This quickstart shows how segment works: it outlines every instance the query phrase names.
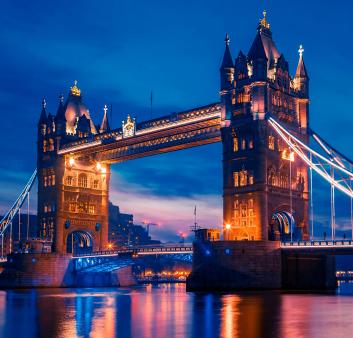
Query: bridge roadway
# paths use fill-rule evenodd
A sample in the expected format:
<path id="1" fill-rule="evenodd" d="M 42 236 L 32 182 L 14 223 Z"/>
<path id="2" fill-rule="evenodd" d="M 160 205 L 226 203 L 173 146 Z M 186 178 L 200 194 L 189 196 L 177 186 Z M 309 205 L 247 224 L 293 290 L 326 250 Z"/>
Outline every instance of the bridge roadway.
<path id="1" fill-rule="evenodd" d="M 188 254 L 192 253 L 193 249 L 191 244 L 184 244 L 180 245 L 175 245 L 167 246 L 169 245 L 162 246 L 164 245 L 156 246 L 138 246 L 116 250 L 102 251 L 87 253 L 78 253 L 73 255 L 74 258 L 84 258 L 104 256 L 105 257 L 110 256 L 114 256 L 131 255 L 134 257 L 148 255 L 156 255 L 175 254 L 179 254 L 183 253 Z"/>
<path id="2" fill-rule="evenodd" d="M 295 252 L 302 253 L 307 253 L 311 252 L 339 255 L 353 255 L 353 240 L 314 240 L 312 241 L 305 241 L 281 242 L 281 248 L 284 252 L 288 252 L 295 253 Z"/>

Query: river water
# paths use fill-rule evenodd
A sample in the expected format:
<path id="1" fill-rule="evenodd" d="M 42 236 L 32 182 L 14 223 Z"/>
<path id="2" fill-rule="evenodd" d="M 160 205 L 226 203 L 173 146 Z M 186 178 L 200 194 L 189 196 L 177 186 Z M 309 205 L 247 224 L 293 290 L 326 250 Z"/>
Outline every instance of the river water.
<path id="1" fill-rule="evenodd" d="M 170 337 L 191 337 L 202 338 L 225 337 L 229 338 L 242 337 L 250 338 L 257 337 L 282 337 L 289 338 L 312 337 L 353 337 L 353 284 L 342 284 L 335 294 L 296 294 L 276 292 L 247 292 L 228 294 L 206 294 L 186 293 L 184 284 L 161 284 L 115 289 L 96 288 L 92 289 L 41 289 L 0 291 L 0 337 L 16 338 L 33 337 L 100 337 L 104 338 L 115 337 L 161 338 Z"/>

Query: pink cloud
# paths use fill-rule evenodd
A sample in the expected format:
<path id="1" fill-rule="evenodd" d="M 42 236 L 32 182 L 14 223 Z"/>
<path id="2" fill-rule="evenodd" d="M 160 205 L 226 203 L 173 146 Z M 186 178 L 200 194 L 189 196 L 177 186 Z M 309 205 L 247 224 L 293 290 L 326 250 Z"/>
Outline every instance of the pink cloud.
<path id="1" fill-rule="evenodd" d="M 189 197 L 185 196 L 160 196 L 138 184 L 125 181 L 118 173 L 114 172 L 114 183 L 111 184 L 110 191 L 110 200 L 116 205 L 120 207 L 121 212 L 133 214 L 135 223 L 140 223 L 147 219 L 148 222 L 160 224 L 160 226 L 151 228 L 151 233 L 152 237 L 164 241 L 172 240 L 174 241 L 178 239 L 178 233 L 182 232 L 191 237 L 190 227 L 194 224 L 194 207 L 197 206 L 197 219 L 198 225 L 208 227 L 220 227 L 222 224 L 222 197 L 219 195 L 196 195 Z M 125 188 L 118 189 L 119 186 Z"/>

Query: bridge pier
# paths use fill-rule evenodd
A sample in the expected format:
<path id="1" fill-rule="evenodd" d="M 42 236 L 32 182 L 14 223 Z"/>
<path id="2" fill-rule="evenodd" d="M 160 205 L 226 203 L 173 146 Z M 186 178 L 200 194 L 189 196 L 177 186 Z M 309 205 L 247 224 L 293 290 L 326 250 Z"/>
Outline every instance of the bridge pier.
<path id="1" fill-rule="evenodd" d="M 113 287 L 133 285 L 137 283 L 133 276 L 131 266 L 123 267 L 114 271 L 106 272 L 89 272 L 77 271 L 75 267 L 74 260 L 71 255 L 47 253 L 48 254 L 14 254 L 8 255 L 7 262 L 3 265 L 3 269 L 0 274 L 0 288 L 28 288 L 37 287 L 41 288 L 58 287 Z"/>
<path id="2" fill-rule="evenodd" d="M 335 256 L 308 251 L 301 253 L 295 253 L 281 249 L 279 241 L 219 241 L 215 242 L 205 241 L 196 241 L 194 245 L 193 262 L 193 269 L 187 280 L 187 291 L 215 291 L 276 289 L 297 290 L 309 291 L 335 289 L 336 285 L 335 268 Z"/>

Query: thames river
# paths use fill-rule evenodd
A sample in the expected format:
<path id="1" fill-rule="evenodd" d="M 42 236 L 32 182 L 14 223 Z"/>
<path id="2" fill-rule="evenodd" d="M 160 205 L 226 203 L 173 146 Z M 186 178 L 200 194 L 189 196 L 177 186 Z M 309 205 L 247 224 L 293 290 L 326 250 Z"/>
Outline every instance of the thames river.
<path id="1" fill-rule="evenodd" d="M 353 337 L 353 284 L 342 284 L 335 294 L 296 294 L 276 292 L 247 292 L 227 294 L 206 294 L 186 293 L 184 284 L 161 284 L 115 289 L 96 288 L 92 289 L 41 289 L 0 291 L 0 336 L 9 338 L 40 337 L 140 337 L 154 338 L 177 337 L 193 337 L 202 338 L 225 337 L 229 338 L 242 337 L 282 337 L 289 338 L 312 337 Z"/>

